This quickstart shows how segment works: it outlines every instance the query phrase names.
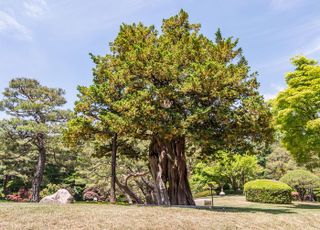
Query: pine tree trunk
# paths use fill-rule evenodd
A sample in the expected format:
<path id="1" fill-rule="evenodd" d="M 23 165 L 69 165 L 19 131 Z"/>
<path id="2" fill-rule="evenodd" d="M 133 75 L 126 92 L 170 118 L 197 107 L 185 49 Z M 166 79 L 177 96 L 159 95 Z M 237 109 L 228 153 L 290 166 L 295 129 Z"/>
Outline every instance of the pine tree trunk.
<path id="1" fill-rule="evenodd" d="M 34 176 L 32 182 L 32 196 L 31 201 L 34 202 L 39 202 L 40 198 L 40 189 L 43 178 L 44 169 L 46 160 L 46 151 L 44 147 L 40 147 L 39 150 L 38 160 Z"/>
<path id="2" fill-rule="evenodd" d="M 183 137 L 175 138 L 170 140 L 166 140 L 154 137 L 151 143 L 150 148 L 149 156 L 150 170 L 153 178 L 155 182 L 157 199 L 159 205 L 195 205 L 192 195 L 187 176 L 187 169 L 185 155 L 185 138 Z"/>
<path id="3" fill-rule="evenodd" d="M 110 202 L 112 203 L 116 203 L 116 196 L 115 192 L 116 188 L 116 164 L 117 146 L 117 134 L 114 134 L 113 138 L 112 139 L 112 148 L 111 165 L 111 185 L 110 198 Z"/>
<path id="4" fill-rule="evenodd" d="M 8 187 L 9 186 L 7 186 L 10 179 L 10 176 L 8 175 L 4 175 L 3 180 L 3 193 L 4 195 L 8 195 L 9 194 Z"/>

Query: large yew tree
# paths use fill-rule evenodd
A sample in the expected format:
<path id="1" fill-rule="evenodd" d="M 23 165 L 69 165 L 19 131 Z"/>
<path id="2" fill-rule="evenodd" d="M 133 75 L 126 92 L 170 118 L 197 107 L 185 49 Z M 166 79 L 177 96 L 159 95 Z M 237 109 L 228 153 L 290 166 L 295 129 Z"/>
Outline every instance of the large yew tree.
<path id="1" fill-rule="evenodd" d="M 28 152 L 33 151 L 37 152 L 37 162 L 35 166 L 34 174 L 32 180 L 32 201 L 36 202 L 39 201 L 40 188 L 43 178 L 47 155 L 50 141 L 56 138 L 61 132 L 63 126 L 70 115 L 70 112 L 61 108 L 66 103 L 63 90 L 58 88 L 50 88 L 42 85 L 36 80 L 25 78 L 18 78 L 10 81 L 9 85 L 3 93 L 4 97 L 2 101 L 0 101 L 4 110 L 11 118 L 8 120 L 1 123 L 7 137 L 16 142 L 16 144 L 20 146 L 20 150 L 24 146 L 28 145 Z M 19 154 L 23 154 L 21 150 Z"/>
<path id="2" fill-rule="evenodd" d="M 270 113 L 262 98 L 257 91 L 258 85 L 255 74 L 251 74 L 248 64 L 237 45 L 238 41 L 231 38 L 224 39 L 218 31 L 214 42 L 199 32 L 201 25 L 189 23 L 187 12 L 181 10 L 179 14 L 163 21 L 161 32 L 157 31 L 154 26 L 145 26 L 141 23 L 129 25 L 123 24 L 114 42 L 110 43 L 110 53 L 104 56 L 92 56 L 95 63 L 93 84 L 89 87 L 81 87 L 77 109 L 90 114 L 91 124 L 106 124 L 108 129 L 115 133 L 143 140 L 150 140 L 149 159 L 149 166 L 156 187 L 158 204 L 168 205 L 172 204 L 193 205 L 194 203 L 188 180 L 185 151 L 187 141 L 199 144 L 204 150 L 226 148 L 236 150 L 249 148 L 268 139 L 272 133 L 269 125 Z M 84 98 L 90 103 L 81 103 Z"/>

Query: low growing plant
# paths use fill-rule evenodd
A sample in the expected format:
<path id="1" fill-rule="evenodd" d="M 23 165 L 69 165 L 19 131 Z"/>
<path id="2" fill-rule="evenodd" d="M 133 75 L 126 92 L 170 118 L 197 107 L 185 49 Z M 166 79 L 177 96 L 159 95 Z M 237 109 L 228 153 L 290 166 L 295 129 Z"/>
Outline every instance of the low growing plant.
<path id="1" fill-rule="evenodd" d="M 51 195 L 55 193 L 61 188 L 63 187 L 61 185 L 49 183 L 42 191 L 41 189 L 40 196 L 42 198 L 46 196 Z"/>
<path id="2" fill-rule="evenodd" d="M 278 181 L 268 180 L 255 180 L 253 181 L 247 182 L 244 186 L 244 191 L 246 198 L 246 200 L 256 202 L 267 203 L 286 204 L 291 203 L 292 199 L 291 192 L 292 192 L 292 188 L 286 184 Z"/>

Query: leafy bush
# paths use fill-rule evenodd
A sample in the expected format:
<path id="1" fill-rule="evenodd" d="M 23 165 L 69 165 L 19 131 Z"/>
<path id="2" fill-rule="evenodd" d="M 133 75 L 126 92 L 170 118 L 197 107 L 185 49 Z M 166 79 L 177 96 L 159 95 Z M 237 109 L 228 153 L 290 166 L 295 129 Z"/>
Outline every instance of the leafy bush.
<path id="1" fill-rule="evenodd" d="M 49 183 L 40 193 L 40 197 L 42 197 L 42 198 L 46 196 L 51 195 L 55 193 L 61 188 L 62 188 L 62 186 L 57 184 L 53 184 Z"/>
<path id="2" fill-rule="evenodd" d="M 293 202 L 294 201 L 298 201 L 299 199 L 299 193 L 295 191 L 294 191 L 291 193 L 292 197 Z"/>
<path id="3" fill-rule="evenodd" d="M 320 202 L 320 186 L 319 188 L 315 188 L 314 191 L 315 200 L 318 202 Z"/>
<path id="4" fill-rule="evenodd" d="M 320 187 L 320 178 L 309 171 L 305 170 L 295 170 L 289 172 L 283 176 L 280 180 L 281 181 L 287 184 L 297 191 L 299 194 L 299 199 L 303 202 L 306 198 L 310 199 L 310 196 L 313 196 L 313 189 Z"/>
<path id="5" fill-rule="evenodd" d="M 85 189 L 83 193 L 83 200 L 88 201 L 92 201 L 96 200 L 97 201 L 101 201 L 105 200 L 105 198 L 102 194 L 101 190 L 97 187 L 92 187 Z"/>
<path id="6" fill-rule="evenodd" d="M 31 193 L 28 189 L 22 188 L 20 188 L 18 192 L 19 193 L 10 194 L 6 196 L 6 199 L 11 201 L 18 202 L 25 202 L 30 201 L 32 193 L 31 195 Z"/>
<path id="7" fill-rule="evenodd" d="M 256 202 L 267 203 L 271 203 L 284 204 L 291 203 L 292 199 L 291 194 L 292 190 L 291 187 L 284 183 L 278 181 L 268 180 L 256 180 L 248 182 L 244 185 L 244 191 L 246 196 L 246 200 Z"/>
<path id="8" fill-rule="evenodd" d="M 199 198 L 211 196 L 211 191 L 209 190 L 206 190 L 199 192 L 193 195 L 195 196 L 192 197 L 196 198 Z M 213 195 L 216 195 L 217 194 L 215 190 L 213 190 Z"/>
<path id="9" fill-rule="evenodd" d="M 3 188 L 0 188 L 0 199 L 1 199 L 5 198 L 5 194 L 3 192 Z"/>

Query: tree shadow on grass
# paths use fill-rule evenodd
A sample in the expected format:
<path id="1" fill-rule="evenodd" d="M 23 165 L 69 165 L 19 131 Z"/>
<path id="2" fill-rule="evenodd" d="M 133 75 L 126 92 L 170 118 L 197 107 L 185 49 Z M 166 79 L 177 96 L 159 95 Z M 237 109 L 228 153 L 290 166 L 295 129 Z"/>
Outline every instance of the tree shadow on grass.
<path id="1" fill-rule="evenodd" d="M 181 205 L 161 206 L 162 207 L 166 207 L 171 208 L 169 207 L 182 208 L 187 208 L 203 210 L 217 212 L 241 213 L 261 213 L 276 214 L 274 215 L 281 214 L 295 214 L 299 213 L 299 209 L 319 210 L 320 212 L 320 205 L 310 204 L 292 204 L 285 206 L 278 206 L 275 204 L 273 208 L 263 207 L 243 207 L 221 206 L 212 206 L 214 207 L 206 206 L 187 206 Z M 158 206 L 156 205 L 146 205 L 149 206 Z M 140 205 L 143 206 L 147 206 L 145 205 Z"/>
<path id="2" fill-rule="evenodd" d="M 285 208 L 266 208 L 248 207 L 235 207 L 217 206 L 212 207 L 214 208 L 202 207 L 198 208 L 201 209 L 205 209 L 210 211 L 223 212 L 245 213 L 255 213 L 260 212 L 272 214 L 292 214 L 297 213 L 291 209 Z"/>
<path id="3" fill-rule="evenodd" d="M 315 210 L 319 210 L 320 212 L 320 205 L 316 204 L 295 204 L 293 205 L 295 206 L 291 207 L 288 208 L 306 209 Z"/>

